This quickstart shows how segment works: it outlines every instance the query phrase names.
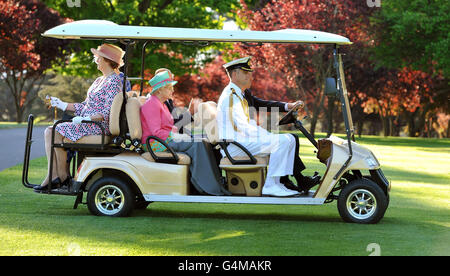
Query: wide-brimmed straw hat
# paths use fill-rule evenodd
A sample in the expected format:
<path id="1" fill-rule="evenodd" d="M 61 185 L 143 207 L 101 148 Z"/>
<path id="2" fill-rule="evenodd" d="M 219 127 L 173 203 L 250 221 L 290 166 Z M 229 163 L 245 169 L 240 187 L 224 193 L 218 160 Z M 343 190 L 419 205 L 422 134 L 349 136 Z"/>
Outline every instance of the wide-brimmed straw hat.
<path id="1" fill-rule="evenodd" d="M 97 49 L 91 48 L 91 51 L 94 55 L 103 57 L 113 61 L 117 63 L 120 67 L 124 65 L 122 58 L 124 54 L 124 52 L 120 47 L 110 44 L 105 44 L 107 43 L 100 45 Z"/>
<path id="2" fill-rule="evenodd" d="M 177 82 L 178 81 L 174 81 L 170 76 L 168 71 L 163 71 L 165 72 L 161 72 L 155 75 L 149 82 L 152 88 L 151 94 L 152 94 L 159 89 L 163 87 L 167 84 L 175 85 Z"/>

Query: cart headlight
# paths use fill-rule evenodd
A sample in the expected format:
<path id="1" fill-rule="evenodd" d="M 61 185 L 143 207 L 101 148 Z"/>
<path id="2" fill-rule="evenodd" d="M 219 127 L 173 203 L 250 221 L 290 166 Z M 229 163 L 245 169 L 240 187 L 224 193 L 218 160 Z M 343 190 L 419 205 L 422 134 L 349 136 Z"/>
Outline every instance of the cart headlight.
<path id="1" fill-rule="evenodd" d="M 378 168 L 379 167 L 379 163 L 377 161 L 374 157 L 370 156 L 365 159 L 366 163 L 367 164 L 369 168 L 374 169 Z"/>

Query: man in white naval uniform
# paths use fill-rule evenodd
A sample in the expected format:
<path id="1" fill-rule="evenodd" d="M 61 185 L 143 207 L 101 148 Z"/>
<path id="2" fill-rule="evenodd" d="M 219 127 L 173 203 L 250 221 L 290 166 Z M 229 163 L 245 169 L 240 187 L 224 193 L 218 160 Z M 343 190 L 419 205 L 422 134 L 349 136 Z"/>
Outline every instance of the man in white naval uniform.
<path id="1" fill-rule="evenodd" d="M 280 183 L 280 177 L 293 174 L 294 159 L 296 152 L 296 142 L 294 137 L 289 134 L 274 134 L 257 125 L 255 121 L 250 119 L 248 103 L 244 96 L 244 91 L 251 87 L 252 77 L 252 70 L 248 64 L 250 57 L 246 57 L 231 62 L 223 66 L 229 69 L 240 69 L 234 71 L 229 75 L 230 79 L 229 85 L 225 87 L 218 101 L 217 118 L 220 139 L 232 140 L 241 144 L 253 155 L 270 155 L 267 173 L 266 181 L 263 187 L 262 194 L 268 196 L 294 196 L 299 194 L 298 191 L 290 190 Z M 227 148 L 232 157 L 245 155 L 237 146 L 230 144 Z"/>

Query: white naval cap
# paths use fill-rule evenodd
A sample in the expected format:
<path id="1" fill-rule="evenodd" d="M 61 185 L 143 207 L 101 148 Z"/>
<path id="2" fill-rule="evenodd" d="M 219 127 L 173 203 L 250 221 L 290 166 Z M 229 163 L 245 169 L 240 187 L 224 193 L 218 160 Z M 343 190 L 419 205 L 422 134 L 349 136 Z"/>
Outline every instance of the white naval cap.
<path id="1" fill-rule="evenodd" d="M 247 56 L 249 57 L 240 58 L 227 63 L 222 66 L 227 70 L 230 71 L 234 69 L 241 69 L 243 70 L 252 72 L 254 70 L 250 67 L 249 62 L 252 57 L 253 56 Z"/>

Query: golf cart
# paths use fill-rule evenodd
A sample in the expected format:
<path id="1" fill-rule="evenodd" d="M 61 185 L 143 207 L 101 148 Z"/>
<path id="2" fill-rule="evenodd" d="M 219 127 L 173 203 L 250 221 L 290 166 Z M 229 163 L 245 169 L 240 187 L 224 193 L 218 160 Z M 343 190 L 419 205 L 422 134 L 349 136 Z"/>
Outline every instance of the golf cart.
<path id="1" fill-rule="evenodd" d="M 115 216 L 128 216 L 134 209 L 145 208 L 152 202 L 230 203 L 249 204 L 312 205 L 321 205 L 337 200 L 338 211 L 344 221 L 360 223 L 376 223 L 383 217 L 389 202 L 390 184 L 383 174 L 379 162 L 371 151 L 355 142 L 354 131 L 345 83 L 342 60 L 339 48 L 352 43 L 347 38 L 324 32 L 305 30 L 253 31 L 234 31 L 159 27 L 125 26 L 102 20 L 83 20 L 60 25 L 45 32 L 43 36 L 61 39 L 87 39 L 119 42 L 125 44 L 124 75 L 128 80 L 141 82 L 140 91 L 133 95 L 126 92 L 125 82 L 122 91 L 115 97 L 110 114 L 110 135 L 86 136 L 74 143 L 69 140 L 54 144 L 54 132 L 51 148 L 62 148 L 75 152 L 71 167 L 72 180 L 68 187 L 53 189 L 50 185 L 42 194 L 70 195 L 76 197 L 74 207 L 83 202 L 84 193 L 89 211 L 94 215 Z M 144 60 L 146 47 L 150 42 L 155 43 L 187 42 L 204 44 L 217 42 L 272 43 L 315 43 L 332 45 L 336 78 L 327 78 L 325 94 L 338 97 L 341 102 L 347 137 L 343 139 L 334 136 L 316 141 L 297 118 L 297 108 L 293 108 L 280 120 L 279 124 L 294 124 L 317 149 L 317 158 L 327 166 L 317 190 L 295 197 L 266 197 L 260 196 L 268 164 L 268 156 L 253 156 L 243 147 L 236 142 L 219 140 L 216 122 L 216 102 L 203 102 L 194 117 L 194 123 L 201 128 L 205 138 L 214 147 L 221 147 L 226 153 L 219 166 L 225 176 L 224 184 L 233 195 L 227 196 L 198 195 L 189 182 L 189 171 L 190 157 L 182 153 L 175 152 L 160 139 L 154 136 L 148 137 L 166 145 L 168 152 L 143 152 L 141 142 L 142 131 L 140 122 L 139 109 L 143 101 L 142 92 L 144 81 Z M 30 115 L 28 119 L 28 130 L 26 140 L 22 182 L 25 187 L 32 188 L 37 185 L 29 183 L 28 176 L 34 116 Z M 140 77 L 127 77 L 128 58 L 133 44 L 142 43 Z M 230 142 L 242 148 L 246 156 L 231 158 L 226 149 Z M 67 121 L 59 120 L 53 126 Z"/>

